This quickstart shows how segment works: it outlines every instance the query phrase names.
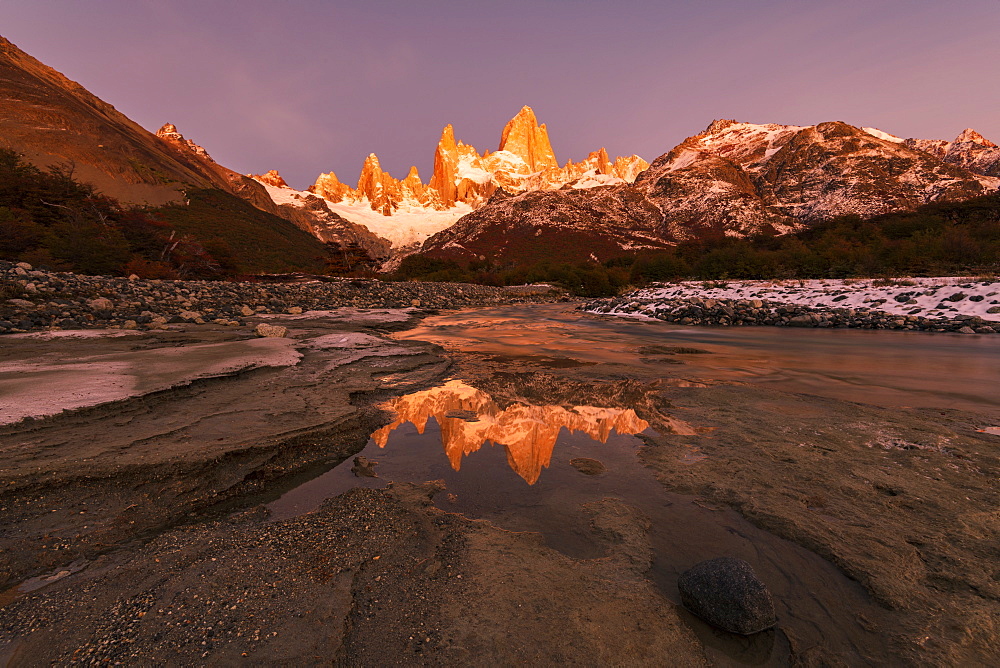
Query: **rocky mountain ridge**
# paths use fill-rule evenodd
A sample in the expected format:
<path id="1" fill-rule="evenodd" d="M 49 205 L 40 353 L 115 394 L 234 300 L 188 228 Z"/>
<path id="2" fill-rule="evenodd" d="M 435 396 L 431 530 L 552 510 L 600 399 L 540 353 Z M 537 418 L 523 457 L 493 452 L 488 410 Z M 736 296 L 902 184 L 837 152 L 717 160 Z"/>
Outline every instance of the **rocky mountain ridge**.
<path id="1" fill-rule="evenodd" d="M 321 174 L 307 192 L 291 189 L 276 171 L 253 177 L 266 187 L 276 203 L 297 206 L 311 202 L 310 196 L 321 198 L 337 215 L 360 224 L 388 241 L 399 251 L 414 250 L 417 244 L 432 234 L 449 227 L 458 219 L 484 205 L 497 190 L 514 193 L 563 188 L 585 189 L 596 186 L 631 182 L 648 164 L 639 156 L 619 157 L 612 161 L 604 148 L 592 152 L 584 160 L 559 166 L 544 124 L 539 125 L 532 109 L 526 106 L 503 128 L 498 151 L 480 153 L 476 148 L 456 140 L 452 125 L 445 126 L 435 151 L 434 170 L 428 182 L 423 182 L 416 167 L 411 167 L 407 177 L 399 181 L 382 169 L 377 155 L 371 154 L 366 158 L 355 189 L 344 183 L 332 172 Z M 316 231 L 322 233 L 322 223 Z"/>
<path id="2" fill-rule="evenodd" d="M 17 48 L 0 36 L 0 146 L 15 150 L 37 166 L 69 165 L 75 179 L 92 184 L 100 192 L 126 204 L 155 206 L 186 202 L 192 189 L 217 189 L 246 201 L 259 210 L 289 221 L 322 241 L 361 247 L 374 256 L 384 255 L 389 245 L 361 226 L 349 222 L 329 211 L 318 197 L 304 203 L 303 207 L 282 206 L 275 203 L 262 183 L 216 163 L 204 148 L 183 136 L 173 124 L 167 122 L 154 135 L 81 86 Z M 323 252 L 317 244 L 317 255 Z"/>
<path id="3" fill-rule="evenodd" d="M 386 447 L 392 432 L 407 422 L 413 424 L 422 435 L 432 417 L 440 429 L 443 449 L 453 469 L 460 470 L 463 458 L 475 453 L 487 444 L 504 447 L 510 468 L 530 486 L 537 482 L 544 468 L 549 468 L 554 448 L 561 431 L 582 432 L 597 442 L 606 443 L 613 430 L 620 434 L 637 434 L 648 428 L 649 423 L 638 417 L 632 409 L 585 406 L 528 405 L 517 403 L 502 408 L 488 393 L 458 380 L 452 380 L 439 387 L 398 397 L 382 406 L 396 414 L 396 420 L 373 433 L 372 438 L 380 448 Z"/>
<path id="4" fill-rule="evenodd" d="M 214 162 L 202 148 L 184 140 L 169 123 L 158 136 L 150 133 L 80 85 L 25 53 L 0 36 L 0 141 L 4 147 L 15 150 L 40 167 L 62 164 L 71 164 L 75 178 L 91 183 L 100 191 L 125 203 L 154 205 L 183 201 L 185 188 L 217 188 L 247 199 L 263 210 L 273 210 L 274 206 L 258 183 Z"/>
<path id="5" fill-rule="evenodd" d="M 321 174 L 308 190 L 333 203 L 348 201 L 367 204 L 387 217 L 407 203 L 443 211 L 461 202 L 475 207 L 484 203 L 498 186 L 510 192 L 557 188 L 569 184 L 580 189 L 591 185 L 630 182 L 649 164 L 637 156 L 621 157 L 612 162 L 602 147 L 577 164 L 571 161 L 560 167 L 550 142 L 545 124 L 539 125 L 532 109 L 525 105 L 503 128 L 498 151 L 491 153 L 487 150 L 481 154 L 472 146 L 456 140 L 453 127 L 445 126 L 435 151 L 434 170 L 428 184 L 422 183 L 416 166 L 411 168 L 406 178 L 398 180 L 382 170 L 377 155 L 370 154 L 363 165 L 356 189 L 342 183 L 333 172 Z"/>
<path id="6" fill-rule="evenodd" d="M 967 128 L 952 141 L 909 139 L 902 140 L 906 146 L 927 152 L 938 157 L 947 163 L 962 167 L 979 174 L 1000 177 L 1000 147 L 993 143 L 971 128 Z"/>
<path id="7" fill-rule="evenodd" d="M 790 232 L 816 221 L 851 213 L 865 218 L 888 212 L 912 209 L 929 202 L 965 200 L 1000 188 L 1000 179 L 990 175 L 992 143 L 970 130 L 946 145 L 901 139 L 875 129 L 861 129 L 842 122 L 826 122 L 814 126 L 760 125 L 720 119 L 658 158 L 630 184 L 619 184 L 587 192 L 567 190 L 524 193 L 490 199 L 488 204 L 426 241 L 422 250 L 432 256 L 456 259 L 490 259 L 502 262 L 532 259 L 606 258 L 642 248 L 659 248 L 692 238 Z"/>
<path id="8" fill-rule="evenodd" d="M 577 163 L 558 164 L 544 124 L 539 125 L 531 107 L 525 107 L 504 127 L 497 152 L 482 152 L 456 139 L 452 126 L 445 126 L 435 151 L 434 173 L 425 184 L 415 168 L 401 181 L 385 172 L 374 154 L 366 159 L 356 189 L 341 183 L 332 172 L 321 176 L 308 192 L 292 190 L 276 171 L 244 176 L 216 163 L 205 149 L 184 137 L 171 123 L 151 134 L 80 86 L 0 37 L 0 142 L 38 165 L 70 164 L 75 178 L 95 184 L 98 190 L 127 204 L 158 205 L 185 201 L 191 189 L 215 189 L 241 198 L 262 211 L 283 218 L 322 241 L 358 249 L 375 258 L 417 250 L 417 243 L 426 239 L 423 250 L 437 256 L 457 258 L 524 259 L 529 256 L 603 259 L 638 249 L 667 247 L 681 240 L 722 235 L 743 236 L 763 232 L 784 233 L 832 216 L 855 214 L 864 217 L 913 208 L 927 202 L 963 200 L 993 191 L 1000 185 L 1000 147 L 967 128 L 954 141 L 903 139 L 882 131 L 833 121 L 812 126 L 759 125 L 723 119 L 648 164 L 637 156 L 611 160 L 603 148 Z"/>

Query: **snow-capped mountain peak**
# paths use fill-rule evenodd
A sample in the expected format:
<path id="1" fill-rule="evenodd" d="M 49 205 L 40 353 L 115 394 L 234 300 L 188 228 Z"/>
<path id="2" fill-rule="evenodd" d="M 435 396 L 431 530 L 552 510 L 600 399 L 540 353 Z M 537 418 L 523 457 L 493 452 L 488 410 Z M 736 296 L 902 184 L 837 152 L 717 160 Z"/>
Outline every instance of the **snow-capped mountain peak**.
<path id="1" fill-rule="evenodd" d="M 571 161 L 560 167 L 548 137 L 546 125 L 538 123 L 533 110 L 526 105 L 504 126 L 497 151 L 480 153 L 475 147 L 456 140 L 454 129 L 450 124 L 444 127 L 434 155 L 434 168 L 429 182 L 423 183 L 415 166 L 405 178 L 399 181 L 383 170 L 376 155 L 371 153 L 365 161 L 355 188 L 341 182 L 333 171 L 320 175 L 308 192 L 325 200 L 329 210 L 391 241 L 394 248 L 410 246 L 453 224 L 456 220 L 486 203 L 498 188 L 512 193 L 563 188 L 584 189 L 632 182 L 649 164 L 636 155 L 610 159 L 603 147 L 578 163 Z M 307 201 L 301 193 L 294 197 L 287 192 L 270 191 L 285 204 L 293 204 Z M 265 176 L 256 178 L 264 184 L 293 191 Z"/>
<path id="2" fill-rule="evenodd" d="M 485 257 L 499 262 L 590 257 L 601 260 L 637 250 L 661 248 L 691 238 L 789 232 L 825 219 L 849 214 L 865 217 L 917 207 L 928 202 L 963 200 L 996 191 L 1000 181 L 983 168 L 995 149 L 977 140 L 973 133 L 963 133 L 964 142 L 928 143 L 926 148 L 873 128 L 862 129 L 840 121 L 798 126 L 718 120 L 655 160 L 633 183 L 581 191 L 571 189 L 524 192 L 495 200 L 424 243 L 423 251 L 433 256 L 458 259 Z M 970 167 L 961 162 L 974 157 L 980 161 Z"/>

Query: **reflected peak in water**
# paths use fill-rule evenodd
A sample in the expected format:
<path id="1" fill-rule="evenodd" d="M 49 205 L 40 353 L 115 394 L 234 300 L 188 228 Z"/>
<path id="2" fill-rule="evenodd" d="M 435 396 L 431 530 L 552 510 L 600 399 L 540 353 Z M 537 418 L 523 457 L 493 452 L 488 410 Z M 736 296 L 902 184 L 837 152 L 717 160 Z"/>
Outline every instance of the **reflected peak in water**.
<path id="1" fill-rule="evenodd" d="M 460 471 L 462 458 L 478 450 L 486 443 L 504 446 L 509 466 L 529 484 L 535 484 L 543 468 L 548 468 L 555 444 L 562 429 L 586 434 L 595 441 L 606 443 L 613 430 L 621 434 L 634 435 L 647 429 L 650 425 L 629 409 L 576 406 L 572 407 L 514 404 L 505 409 L 500 408 L 490 395 L 459 380 L 453 380 L 439 387 L 402 396 L 381 405 L 398 416 L 395 421 L 373 433 L 372 438 L 381 449 L 386 446 L 391 432 L 407 422 L 412 423 L 421 435 L 425 431 L 428 419 L 433 416 L 440 428 L 443 447 L 453 469 Z"/>

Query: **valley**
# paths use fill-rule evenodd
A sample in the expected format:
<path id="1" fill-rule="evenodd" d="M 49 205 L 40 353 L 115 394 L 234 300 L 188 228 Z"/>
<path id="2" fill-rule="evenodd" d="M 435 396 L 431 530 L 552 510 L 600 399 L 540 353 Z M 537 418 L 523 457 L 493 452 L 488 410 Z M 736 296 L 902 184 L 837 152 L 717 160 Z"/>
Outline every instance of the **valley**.
<path id="1" fill-rule="evenodd" d="M 218 17 L 211 2 L 195 11 L 116 1 L 89 10 L 109 25 L 136 11 L 147 17 L 98 47 L 87 42 L 88 60 L 123 51 L 93 77 L 143 124 L 0 36 L 0 665 L 173 665 L 988 666 L 1000 664 L 1000 399 L 1000 147 L 968 124 L 995 135 L 975 65 L 997 58 L 957 59 L 959 32 L 928 23 L 918 49 L 953 74 L 939 78 L 925 62 L 918 87 L 899 73 L 903 50 L 867 51 L 906 36 L 917 10 L 894 16 L 874 40 L 828 16 L 746 30 L 734 6 L 691 23 L 671 2 L 638 14 L 577 6 L 555 19 L 537 2 L 506 31 L 480 18 L 510 3 L 446 13 L 404 2 L 395 7 L 266 6 Z M 873 82 L 896 98 L 853 107 L 846 92 Z M 759 55 L 791 35 L 797 44 L 783 61 L 762 62 Z M 120 87 L 152 83 L 157 106 Z M 73 41 L 54 26 L 30 45 Z M 627 37 L 606 41 L 617 21 L 633 22 Z M 830 54 L 801 48 L 835 35 Z M 744 45 L 712 66 L 727 42 Z M 392 40 L 392 24 L 403 21 L 407 38 Z M 949 36 L 935 52 L 929 34 Z M 421 56 L 447 44 L 443 59 Z"/>
<path id="2" fill-rule="evenodd" d="M 669 654 L 680 665 L 817 665 L 897 662 L 902 665 L 989 663 L 995 655 L 996 598 L 990 587 L 992 515 L 980 509 L 995 506 L 999 408 L 988 381 L 1000 370 L 991 337 L 817 329 L 688 327 L 581 313 L 570 304 L 475 307 L 429 315 L 415 310 L 339 310 L 256 317 L 290 329 L 288 338 L 248 338 L 245 327 L 176 323 L 163 332 L 119 330 L 120 336 L 7 336 L 1 370 L 35 359 L 55 411 L 2 427 L 5 592 L 0 655 L 13 666 L 31 659 L 146 662 L 166 653 L 186 662 L 330 660 L 364 666 L 388 655 L 417 664 L 457 665 L 488 651 L 505 660 L 574 661 L 585 665 Z M 677 605 L 676 578 L 687 566 L 723 553 L 749 559 L 773 592 L 780 619 L 776 631 L 746 639 L 713 630 Z M 124 394 L 58 414 L 60 374 L 98 375 L 104 387 L 124 384 Z M 226 370 L 199 369 L 198 356 L 206 346 L 230 350 Z M 5 388 L 6 396 L 28 398 L 41 376 Z M 372 478 L 350 463 L 358 453 L 372 461 Z M 556 631 L 540 621 L 557 611 L 567 621 Z M 589 476 L 574 468 L 581 457 L 599 467 Z"/>

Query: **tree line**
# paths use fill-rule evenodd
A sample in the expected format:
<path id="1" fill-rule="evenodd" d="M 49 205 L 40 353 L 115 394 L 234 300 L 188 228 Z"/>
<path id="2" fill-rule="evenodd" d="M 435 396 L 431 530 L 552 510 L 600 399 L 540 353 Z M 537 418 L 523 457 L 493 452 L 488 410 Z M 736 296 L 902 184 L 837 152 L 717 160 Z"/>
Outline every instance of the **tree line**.
<path id="1" fill-rule="evenodd" d="M 865 220 L 852 214 L 814 223 L 797 232 L 783 235 L 765 234 L 741 239 L 719 235 L 681 242 L 671 249 L 619 256 L 603 262 L 510 264 L 497 266 L 481 261 L 462 263 L 419 255 L 405 257 L 395 277 L 404 280 L 460 281 L 504 285 L 538 281 L 557 283 L 582 296 L 609 296 L 628 286 L 640 286 L 656 281 L 748 279 L 794 279 L 966 275 L 1000 275 L 1000 193 L 960 202 L 931 203 L 911 212 L 890 213 Z"/>

